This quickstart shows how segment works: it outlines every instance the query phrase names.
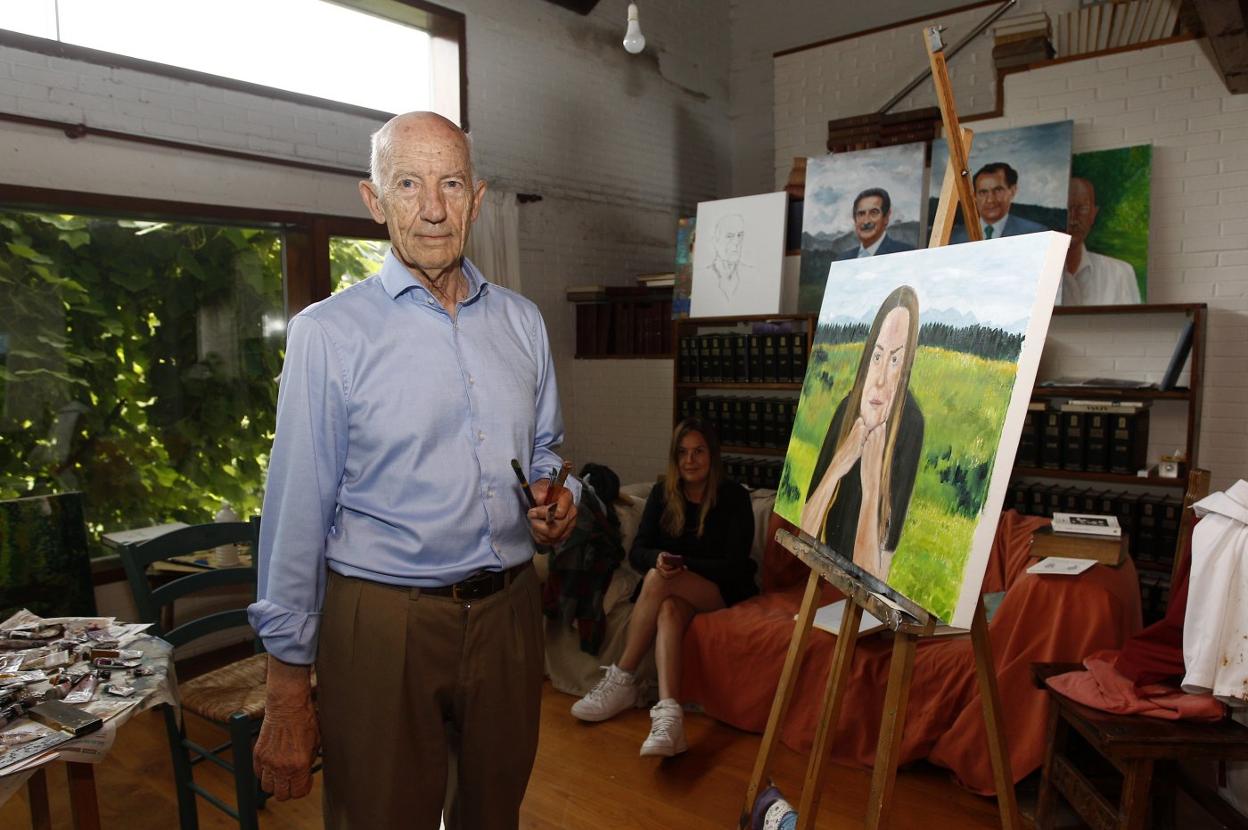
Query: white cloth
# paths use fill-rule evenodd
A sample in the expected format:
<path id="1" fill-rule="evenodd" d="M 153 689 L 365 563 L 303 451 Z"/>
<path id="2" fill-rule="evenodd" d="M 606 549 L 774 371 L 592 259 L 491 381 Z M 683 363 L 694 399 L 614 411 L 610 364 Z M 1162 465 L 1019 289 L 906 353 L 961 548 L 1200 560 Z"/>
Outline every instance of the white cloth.
<path id="1" fill-rule="evenodd" d="M 886 237 L 886 233 L 882 233 L 879 239 L 877 239 L 875 243 L 868 247 L 864 247 L 860 244 L 857 258 L 863 258 L 873 256 L 875 255 Z"/>
<path id="2" fill-rule="evenodd" d="M 1181 688 L 1190 693 L 1210 693 L 1232 706 L 1248 706 L 1248 481 L 1240 480 L 1226 491 L 1213 494 L 1193 505 L 1197 515 L 1202 517 L 1193 533 L 1188 599 L 1184 623 L 1183 648 L 1186 673 Z"/>
<path id="3" fill-rule="evenodd" d="M 472 227 L 465 249 L 465 254 L 482 273 L 488 275 L 491 282 L 517 292 L 521 293 L 520 248 L 518 239 L 519 209 L 515 193 L 499 190 L 487 189 L 483 199 L 479 215 Z"/>
<path id="4" fill-rule="evenodd" d="M 1082 245 L 1080 264 L 1074 273 L 1064 271 L 1058 299 L 1059 304 L 1076 305 L 1136 304 L 1142 302 L 1134 269 L 1128 262 L 1090 251 Z"/>

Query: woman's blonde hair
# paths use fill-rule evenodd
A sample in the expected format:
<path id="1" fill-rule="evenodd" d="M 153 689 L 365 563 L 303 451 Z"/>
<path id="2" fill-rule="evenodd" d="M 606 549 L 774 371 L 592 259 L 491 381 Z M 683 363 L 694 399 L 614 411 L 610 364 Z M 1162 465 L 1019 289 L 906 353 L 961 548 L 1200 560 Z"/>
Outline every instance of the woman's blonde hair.
<path id="1" fill-rule="evenodd" d="M 878 524 L 881 545 L 887 537 L 891 515 L 891 479 L 893 455 L 901 422 L 901 414 L 907 397 L 909 380 L 917 348 L 919 328 L 919 308 L 917 295 L 912 287 L 903 285 L 891 292 L 879 308 L 865 341 L 854 383 L 846 399 L 846 406 L 834 447 L 839 448 L 848 437 L 858 417 L 869 365 L 885 319 L 890 312 L 898 308 L 906 309 L 909 317 L 904 361 L 887 419 L 888 424 L 880 486 Z M 818 536 L 827 542 L 826 514 Z M 834 503 L 840 486 L 838 481 L 829 504 Z"/>
<path id="2" fill-rule="evenodd" d="M 719 441 L 712 425 L 695 416 L 680 422 L 674 430 L 670 446 L 666 474 L 664 480 L 664 508 L 660 522 L 662 528 L 671 537 L 679 537 L 684 533 L 686 520 L 684 492 L 679 472 L 679 456 L 680 442 L 691 433 L 700 433 L 707 445 L 710 464 L 705 493 L 699 507 L 697 537 L 703 536 L 706 519 L 715 504 L 720 483 L 724 480 Z"/>

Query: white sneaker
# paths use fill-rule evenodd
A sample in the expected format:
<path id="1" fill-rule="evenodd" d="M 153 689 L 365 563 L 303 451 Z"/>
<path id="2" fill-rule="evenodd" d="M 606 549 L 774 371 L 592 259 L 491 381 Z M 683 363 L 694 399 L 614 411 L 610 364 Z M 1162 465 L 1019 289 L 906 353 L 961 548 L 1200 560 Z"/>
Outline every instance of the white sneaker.
<path id="1" fill-rule="evenodd" d="M 614 665 L 603 667 L 606 671 L 604 677 L 581 699 L 571 706 L 571 713 L 580 720 L 591 722 L 597 722 L 606 720 L 637 704 L 638 690 L 634 676 Z"/>
<path id="2" fill-rule="evenodd" d="M 688 749 L 683 727 L 683 712 L 680 704 L 672 698 L 659 701 L 650 711 L 652 722 L 652 728 L 640 751 L 640 756 L 658 756 L 669 757 L 684 752 Z"/>

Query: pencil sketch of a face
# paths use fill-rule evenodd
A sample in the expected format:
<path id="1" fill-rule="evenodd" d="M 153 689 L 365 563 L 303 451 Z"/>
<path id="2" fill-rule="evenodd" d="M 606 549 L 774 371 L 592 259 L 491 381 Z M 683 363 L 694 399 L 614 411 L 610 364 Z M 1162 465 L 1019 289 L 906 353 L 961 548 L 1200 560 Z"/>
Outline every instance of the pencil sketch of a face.
<path id="1" fill-rule="evenodd" d="M 775 313 L 779 311 L 787 196 L 781 192 L 698 203 L 698 243 L 692 253 L 692 287 L 690 301 L 690 316 L 697 317 Z"/>
<path id="2" fill-rule="evenodd" d="M 745 236 L 744 218 L 738 214 L 728 214 L 721 218 L 716 226 L 714 235 L 715 257 L 712 265 L 718 277 L 718 285 L 726 300 L 732 300 L 740 283 L 741 254 Z"/>

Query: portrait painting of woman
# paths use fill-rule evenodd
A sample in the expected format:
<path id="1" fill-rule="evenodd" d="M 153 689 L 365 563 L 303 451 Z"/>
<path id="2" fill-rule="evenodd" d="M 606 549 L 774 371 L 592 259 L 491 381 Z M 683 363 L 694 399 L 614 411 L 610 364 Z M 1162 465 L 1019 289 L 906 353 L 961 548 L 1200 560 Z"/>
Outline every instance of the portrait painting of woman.
<path id="1" fill-rule="evenodd" d="M 920 327 L 918 297 L 912 287 L 903 285 L 892 291 L 881 305 L 869 329 L 852 388 L 838 406 L 825 437 L 808 487 L 800 528 L 879 579 L 887 581 L 893 555 L 900 540 L 919 465 L 924 433 L 924 417 L 909 387 Z"/>

